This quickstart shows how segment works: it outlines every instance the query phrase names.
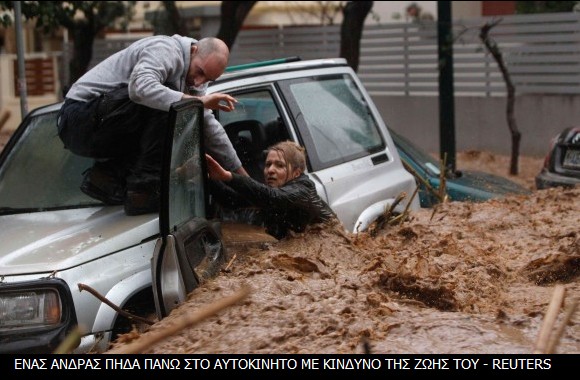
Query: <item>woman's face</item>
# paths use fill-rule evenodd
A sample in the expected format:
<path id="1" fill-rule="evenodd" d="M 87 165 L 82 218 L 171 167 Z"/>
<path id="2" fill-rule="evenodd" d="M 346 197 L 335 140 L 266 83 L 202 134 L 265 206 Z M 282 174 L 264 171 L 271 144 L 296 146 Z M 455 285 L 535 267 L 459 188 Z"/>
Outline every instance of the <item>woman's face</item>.
<path id="1" fill-rule="evenodd" d="M 266 158 L 264 171 L 264 175 L 266 182 L 269 186 L 277 188 L 282 186 L 291 179 L 296 178 L 289 175 L 287 163 L 284 157 L 280 151 L 270 150 Z"/>

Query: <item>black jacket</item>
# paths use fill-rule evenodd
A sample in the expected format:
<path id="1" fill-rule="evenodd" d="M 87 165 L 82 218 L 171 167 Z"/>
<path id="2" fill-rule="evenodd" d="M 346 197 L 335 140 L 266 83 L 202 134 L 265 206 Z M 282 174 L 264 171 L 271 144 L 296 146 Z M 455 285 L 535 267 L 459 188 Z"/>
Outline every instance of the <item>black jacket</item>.
<path id="1" fill-rule="evenodd" d="M 233 208 L 257 207 L 259 211 L 253 217 L 252 224 L 262 224 L 266 228 L 266 232 L 278 239 L 285 237 L 289 230 L 300 232 L 304 231 L 307 225 L 315 223 L 327 222 L 337 217 L 325 202 L 318 195 L 314 184 L 304 173 L 279 188 L 275 188 L 261 183 L 249 177 L 233 173 L 233 179 L 226 183 L 219 181 L 211 181 L 211 192 L 222 206 Z"/>

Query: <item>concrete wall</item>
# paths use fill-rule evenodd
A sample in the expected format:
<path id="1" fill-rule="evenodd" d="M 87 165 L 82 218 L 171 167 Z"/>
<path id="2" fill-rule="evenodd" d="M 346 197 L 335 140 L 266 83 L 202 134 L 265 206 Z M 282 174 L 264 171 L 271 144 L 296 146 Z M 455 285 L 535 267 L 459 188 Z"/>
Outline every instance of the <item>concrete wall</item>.
<path id="1" fill-rule="evenodd" d="M 515 109 L 515 116 L 517 127 L 521 134 L 520 155 L 543 157 L 547 152 L 550 140 L 565 127 L 580 124 L 580 95 L 524 95 L 516 98 Z M 511 136 L 507 122 L 506 97 L 455 97 L 455 125 L 456 151 L 481 150 L 502 154 L 511 154 Z M 374 95 L 373 99 L 387 126 L 407 137 L 429 152 L 439 153 L 439 110 L 438 97 L 402 96 L 386 96 Z"/>

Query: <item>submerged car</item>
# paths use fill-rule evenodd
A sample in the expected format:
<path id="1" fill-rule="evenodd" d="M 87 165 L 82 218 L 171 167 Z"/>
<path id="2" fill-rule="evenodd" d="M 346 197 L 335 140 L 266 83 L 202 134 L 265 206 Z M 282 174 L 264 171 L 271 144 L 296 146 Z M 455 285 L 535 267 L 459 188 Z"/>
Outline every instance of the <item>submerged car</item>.
<path id="1" fill-rule="evenodd" d="M 572 187 L 580 184 L 580 127 L 570 127 L 565 129 L 552 139 L 549 150 L 545 158 L 543 166 L 541 170 L 535 178 L 536 189 L 544 189 L 552 187 Z"/>
<path id="2" fill-rule="evenodd" d="M 452 171 L 447 169 L 442 177 L 440 163 L 432 156 L 395 131 L 389 130 L 405 167 L 416 176 L 419 184 L 419 195 L 421 207 L 429 208 L 440 202 L 443 195 L 450 201 L 464 201 L 479 202 L 512 194 L 531 194 L 530 190 L 506 178 L 485 172 L 477 171 L 458 170 Z M 440 193 L 440 182 L 444 183 L 444 194 Z"/>
<path id="3" fill-rule="evenodd" d="M 218 223 L 206 219 L 207 197 L 201 139 L 203 106 L 199 100 L 187 100 L 172 104 L 166 136 L 168 143 L 165 150 L 160 213 L 126 217 L 122 206 L 107 206 L 81 192 L 79 186 L 83 171 L 92 165 L 91 160 L 73 154 L 64 148 L 54 129 L 61 103 L 35 109 L 27 115 L 0 155 L 0 353 L 51 353 L 78 326 L 82 335 L 75 352 L 103 351 L 117 334 L 130 331 L 133 320 L 119 313 L 96 296 L 101 295 L 113 304 L 138 316 L 164 315 L 201 281 L 216 274 L 224 260 L 225 252 Z M 186 182 L 170 175 L 184 162 L 188 163 L 191 172 L 197 174 Z M 165 268 L 175 270 L 166 276 Z"/>
<path id="4" fill-rule="evenodd" d="M 402 211 L 408 205 L 411 211 L 420 209 L 419 199 L 411 196 L 416 188 L 415 178 L 404 169 L 389 132 L 372 100 L 357 76 L 343 58 L 275 63 L 269 64 L 265 62 L 232 67 L 208 87 L 208 92 L 218 92 L 230 94 L 237 99 L 236 110 L 232 112 L 218 112 L 216 116 L 224 127 L 247 171 L 254 179 L 263 182 L 264 153 L 267 148 L 279 141 L 290 140 L 297 142 L 305 148 L 307 157 L 307 174 L 316 186 L 318 193 L 336 213 L 347 231 L 354 232 L 363 231 L 392 204 L 402 193 L 407 196 L 394 211 Z"/>
<path id="5" fill-rule="evenodd" d="M 79 189 L 83 171 L 92 165 L 92 160 L 71 154 L 56 135 L 56 117 L 61 105 L 55 104 L 30 111 L 0 154 L 0 353 L 51 353 L 78 325 L 83 333 L 75 353 L 104 351 L 117 334 L 129 331 L 134 321 L 99 299 L 99 294 L 118 307 L 135 315 L 165 317 L 200 283 L 218 273 L 226 255 L 221 221 L 213 216 L 214 203 L 208 188 L 202 139 L 204 111 L 198 100 L 185 100 L 172 105 L 162 166 L 160 214 L 126 216 L 122 206 L 108 206 L 87 196 Z M 294 140 L 305 146 L 307 154 L 307 174 L 315 182 L 318 193 L 336 213 L 349 232 L 363 231 L 392 205 L 397 204 L 394 212 L 420 209 L 419 199 L 410 197 L 416 190 L 415 178 L 405 170 L 389 133 L 375 106 L 356 75 L 343 58 L 311 61 L 273 63 L 258 67 L 236 68 L 213 83 L 209 90 L 230 93 L 238 99 L 236 111 L 216 113 L 248 171 L 256 180 L 261 180 L 265 148 L 279 141 Z M 395 202 L 402 194 L 410 195 L 404 202 Z"/>

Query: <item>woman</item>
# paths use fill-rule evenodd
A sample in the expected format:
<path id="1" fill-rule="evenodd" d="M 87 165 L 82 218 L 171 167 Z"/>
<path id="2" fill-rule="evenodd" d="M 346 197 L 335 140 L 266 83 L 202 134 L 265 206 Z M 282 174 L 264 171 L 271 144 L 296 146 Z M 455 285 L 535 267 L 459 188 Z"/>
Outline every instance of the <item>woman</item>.
<path id="1" fill-rule="evenodd" d="M 240 175 L 226 170 L 210 156 L 206 155 L 209 177 L 213 180 L 212 191 L 221 204 L 227 207 L 238 208 L 253 206 L 259 209 L 258 215 L 253 218 L 252 223 L 266 226 L 266 232 L 278 239 L 282 239 L 287 235 L 289 230 L 296 232 L 303 232 L 307 225 L 337 220 L 336 216 L 330 208 L 318 195 L 314 184 L 304 173 L 306 166 L 304 148 L 291 141 L 284 141 L 276 144 L 269 148 L 265 163 L 264 176 L 267 186 L 249 177 Z"/>

